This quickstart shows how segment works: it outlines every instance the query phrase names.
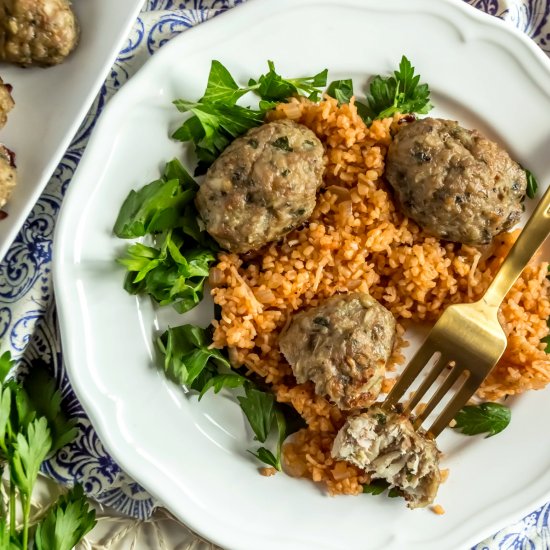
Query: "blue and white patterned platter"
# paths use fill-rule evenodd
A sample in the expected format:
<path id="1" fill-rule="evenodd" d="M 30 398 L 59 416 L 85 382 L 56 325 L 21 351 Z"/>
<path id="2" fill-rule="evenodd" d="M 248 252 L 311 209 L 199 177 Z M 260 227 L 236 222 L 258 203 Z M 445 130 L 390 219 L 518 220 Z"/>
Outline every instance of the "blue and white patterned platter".
<path id="1" fill-rule="evenodd" d="M 368 75 L 387 72 L 405 51 L 434 91 L 435 115 L 458 119 L 501 139 L 520 161 L 530 166 L 543 181 L 550 176 L 550 161 L 543 149 L 550 121 L 550 62 L 533 44 L 496 21 L 456 1 L 404 0 L 350 0 L 337 6 L 310 0 L 265 0 L 244 5 L 170 43 L 141 70 L 110 103 L 97 125 L 65 200 L 57 234 L 54 278 L 66 361 L 73 386 L 101 437 L 120 465 L 194 530 L 224 546 L 242 548 L 334 548 L 350 547 L 425 550 L 472 543 L 550 496 L 550 443 L 526 428 L 541 414 L 550 414 L 549 392 L 538 392 L 514 403 L 514 426 L 496 438 L 476 444 L 450 433 L 440 440 L 453 474 L 440 492 L 439 501 L 448 512 L 443 519 L 428 512 L 411 514 L 398 501 L 325 498 L 314 485 L 283 476 L 263 480 L 245 453 L 248 437 L 238 407 L 230 400 L 209 395 L 199 404 L 168 383 L 153 367 L 151 344 L 154 330 L 167 322 L 164 314 L 124 293 L 121 287 L 122 272 L 113 262 L 121 246 L 110 232 L 120 204 L 130 189 L 157 176 L 161 163 L 182 151 L 168 136 L 180 117 L 169 103 L 177 97 L 200 96 L 212 57 L 220 59 L 240 78 L 259 72 L 271 57 L 284 74 L 298 74 L 327 67 L 333 78 L 352 76 L 359 83 Z M 509 448 L 538 449 L 522 457 L 522 468 L 512 480 L 505 474 L 518 464 Z M 200 307 L 188 314 L 191 323 L 206 320 L 210 312 Z M 362 518 L 369 516 L 369 540 L 365 540 Z M 521 111 L 513 109 L 520 94 L 524 99 Z M 345 42 L 345 52 L 333 45 Z M 391 26 L 392 41 L 385 40 Z"/>

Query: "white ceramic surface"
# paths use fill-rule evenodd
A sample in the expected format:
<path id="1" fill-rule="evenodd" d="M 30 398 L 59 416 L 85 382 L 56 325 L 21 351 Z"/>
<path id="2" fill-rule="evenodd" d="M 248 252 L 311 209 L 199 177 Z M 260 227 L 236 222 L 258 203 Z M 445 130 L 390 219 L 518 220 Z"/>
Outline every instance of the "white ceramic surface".
<path id="1" fill-rule="evenodd" d="M 144 0 L 75 0 L 72 5 L 81 26 L 81 37 L 79 45 L 63 64 L 48 68 L 24 68 L 0 63 L 0 77 L 13 86 L 12 94 L 16 103 L 15 109 L 10 113 L 6 127 L 0 131 L 0 141 L 16 153 L 19 182 L 10 200 L 3 210 L 8 213 L 8 217 L 0 221 L 0 261 L 4 256 L 70 143 L 122 46 L 142 5 Z"/>
<path id="2" fill-rule="evenodd" d="M 358 91 L 370 75 L 389 72 L 406 53 L 433 91 L 434 115 L 458 119 L 466 126 L 476 127 L 506 145 L 512 155 L 536 173 L 541 183 L 550 181 L 550 63 L 536 46 L 501 22 L 484 15 L 457 0 L 348 0 L 336 3 L 319 0 L 255 0 L 191 30 L 167 45 L 118 93 L 102 115 L 67 194 L 57 230 L 54 254 L 54 278 L 65 357 L 71 382 L 108 450 L 125 470 L 191 528 L 224 547 L 241 550 L 324 549 L 445 550 L 470 546 L 550 498 L 550 443 L 539 423 L 550 414 L 550 391 L 535 392 L 510 401 L 513 408 L 513 424 L 499 436 L 487 440 L 444 433 L 439 442 L 452 473 L 436 499 L 448 512 L 440 517 L 426 510 L 408 511 L 400 500 L 368 496 L 328 498 L 315 484 L 281 475 L 266 479 L 256 473 L 258 464 L 245 452 L 253 444 L 238 406 L 228 396 L 208 394 L 200 403 L 170 383 L 154 367 L 153 337 L 164 326 L 184 321 L 169 310 L 155 310 L 148 300 L 138 300 L 122 290 L 123 270 L 113 262 L 126 245 L 110 233 L 119 208 L 129 190 L 156 178 L 164 162 L 177 155 L 189 164 L 189 152 L 168 137 L 182 118 L 171 105 L 171 99 L 200 97 L 212 58 L 220 59 L 241 81 L 264 70 L 267 59 L 273 59 L 281 74 L 300 76 L 328 67 L 329 79 L 353 76 Z M 212 313 L 208 300 L 186 317 L 186 321 L 208 323 Z"/>

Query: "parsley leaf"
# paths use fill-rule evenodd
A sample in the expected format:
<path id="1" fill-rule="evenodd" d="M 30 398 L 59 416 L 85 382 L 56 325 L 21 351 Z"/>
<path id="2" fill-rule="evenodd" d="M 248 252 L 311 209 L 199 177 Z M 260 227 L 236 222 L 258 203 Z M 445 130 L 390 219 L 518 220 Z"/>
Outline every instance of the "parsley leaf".
<path id="1" fill-rule="evenodd" d="M 194 175 L 204 174 L 208 168 L 231 141 L 251 128 L 261 125 L 264 121 L 265 113 L 274 107 L 277 101 L 282 101 L 293 95 L 304 94 L 314 101 L 320 98 L 320 88 L 326 85 L 327 69 L 313 76 L 286 80 L 276 72 L 272 61 L 268 62 L 269 71 L 256 80 L 250 79 L 247 87 L 240 87 L 225 67 L 215 59 L 211 65 L 207 86 L 203 96 L 198 102 L 179 99 L 173 102 L 178 111 L 191 114 L 173 134 L 172 138 L 184 142 L 192 142 L 199 162 Z M 262 98 L 257 109 L 243 107 L 237 104 L 238 99 L 249 92 L 255 92 Z"/>
<path id="2" fill-rule="evenodd" d="M 21 433 L 17 434 L 13 454 L 10 458 L 10 473 L 20 491 L 30 498 L 41 464 L 49 453 L 51 448 L 51 439 L 50 432 L 46 418 L 43 417 L 38 419 L 33 420 L 28 426 L 25 434 Z"/>
<path id="3" fill-rule="evenodd" d="M 148 293 L 159 305 L 172 305 L 179 313 L 183 313 L 193 308 L 201 301 L 203 296 L 204 284 L 208 276 L 210 266 L 216 259 L 212 251 L 207 248 L 191 248 L 180 231 L 171 230 L 165 233 L 160 248 L 145 245 L 141 243 L 134 243 L 128 247 L 125 255 L 117 260 L 120 264 L 125 266 L 128 271 L 124 285 L 125 290 L 132 294 L 139 294 Z"/>
<path id="4" fill-rule="evenodd" d="M 136 243 L 129 246 L 124 256 L 117 261 L 128 269 L 123 288 L 131 294 L 148 294 L 161 305 L 171 304 L 178 313 L 184 313 L 194 307 L 202 300 L 204 283 L 208 275 L 210 265 L 215 261 L 214 252 L 218 247 L 199 225 L 197 212 L 193 202 L 198 186 L 178 160 L 174 159 L 166 164 L 162 179 L 149 184 L 138 191 L 131 191 L 121 209 L 115 225 L 115 233 L 120 236 L 133 237 L 163 230 L 167 230 L 158 239 L 160 243 L 159 247 Z M 195 247 L 196 242 L 201 248 Z"/>
<path id="5" fill-rule="evenodd" d="M 212 372 L 217 372 L 218 367 L 230 368 L 230 363 L 220 350 L 209 348 L 210 343 L 205 330 L 197 326 L 188 324 L 170 328 L 158 338 L 157 343 L 159 349 L 164 356 L 164 369 L 167 376 L 177 384 L 188 386 L 201 392 L 204 387 L 197 388 L 194 383 L 202 372 L 207 368 Z M 208 380 L 202 382 L 206 384 Z"/>
<path id="6" fill-rule="evenodd" d="M 203 96 L 200 102 L 209 102 L 214 103 L 219 102 L 228 105 L 234 105 L 240 97 L 250 91 L 246 88 L 240 88 L 231 75 L 221 62 L 214 60 L 211 63 L 211 67 L 208 79 L 207 87 Z"/>
<path id="7" fill-rule="evenodd" d="M 299 95 L 305 95 L 312 101 L 318 101 L 321 93 L 319 89 L 326 85 L 328 70 L 326 69 L 313 76 L 290 79 L 285 79 L 276 72 L 273 61 L 268 61 L 269 72 L 260 76 L 258 80 L 250 79 L 248 83 L 249 89 L 253 90 L 265 101 L 271 102 L 282 101 L 292 96 Z"/>
<path id="8" fill-rule="evenodd" d="M 61 410 L 61 397 L 42 362 L 36 360 L 22 385 L 14 379 L 6 380 L 0 387 L 0 456 L 9 467 L 9 498 L 5 517 L 0 518 L 0 547 L 12 550 L 27 550 L 32 544 L 30 525 L 31 499 L 33 490 L 42 462 L 50 453 L 66 443 L 75 435 L 74 427 L 75 421 L 66 419 Z M 73 534 L 74 546 L 80 539 L 82 535 L 74 521 L 68 528 Z M 68 548 L 57 545 L 44 546 L 42 548 L 54 550 Z M 16 517 L 19 512 L 23 527 L 18 532 Z M 4 354 L 0 360 L 11 364 L 10 354 Z M 60 536 L 65 543 L 68 536 L 66 532 Z M 0 473 L 4 465 L 0 463 Z M 39 548 L 36 542 L 32 547 Z"/>
<path id="9" fill-rule="evenodd" d="M 487 433 L 487 438 L 497 434 L 505 429 L 511 421 L 511 409 L 501 404 L 489 402 L 473 406 L 465 406 L 458 412 L 455 418 L 456 422 L 454 428 L 467 435 L 475 435 L 483 433 Z"/>
<path id="10" fill-rule="evenodd" d="M 240 396 L 237 398 L 243 411 L 245 414 L 255 435 L 257 440 L 264 443 L 268 436 L 275 419 L 274 396 L 270 393 L 264 392 L 253 387 L 249 384 L 245 386 L 245 396 Z"/>
<path id="11" fill-rule="evenodd" d="M 36 550 L 70 550 L 96 525 L 95 511 L 89 507 L 80 484 L 75 486 L 66 495 L 62 495 L 37 526 L 35 537 L 35 544 Z"/>
<path id="12" fill-rule="evenodd" d="M 245 395 L 236 397 L 258 441 L 264 444 L 275 424 L 278 432 L 276 454 L 263 447 L 251 453 L 262 461 L 280 470 L 282 447 L 285 437 L 304 426 L 303 419 L 293 410 L 289 417 L 289 429 L 283 411 L 283 405 L 280 409 L 274 404 L 274 395 L 257 389 L 250 380 L 233 372 L 219 372 L 224 370 L 231 371 L 230 363 L 220 350 L 211 348 L 211 339 L 208 331 L 200 327 L 188 324 L 168 329 L 157 341 L 157 345 L 164 358 L 164 371 L 167 377 L 174 382 L 199 392 L 199 401 L 211 387 L 216 395 L 223 388 L 231 388 L 244 387 Z"/>
<path id="13" fill-rule="evenodd" d="M 374 479 L 368 484 L 363 484 L 363 493 L 366 494 L 378 495 L 384 493 L 389 487 L 389 483 L 382 479 Z"/>
<path id="14" fill-rule="evenodd" d="M 248 382 L 246 378 L 240 375 L 233 373 L 229 373 L 227 374 L 219 374 L 212 377 L 205 383 L 200 391 L 199 401 L 205 394 L 212 387 L 215 394 L 220 392 L 222 388 L 235 388 L 243 386 Z"/>
<path id="15" fill-rule="evenodd" d="M 5 517 L 0 516 L 0 548 L 10 550 L 10 534 L 8 526 Z"/>
<path id="16" fill-rule="evenodd" d="M 527 180 L 526 194 L 528 198 L 532 199 L 535 198 L 538 188 L 538 183 L 534 175 L 528 169 L 524 168 Z"/>
<path id="17" fill-rule="evenodd" d="M 2 383 L 6 378 L 10 371 L 14 365 L 14 361 L 12 360 L 10 351 L 5 351 L 0 357 L 0 383 Z"/>
<path id="18" fill-rule="evenodd" d="M 276 425 L 278 434 L 276 456 L 265 447 L 261 447 L 255 452 L 249 450 L 250 453 L 261 461 L 281 471 L 282 469 L 281 461 L 282 447 L 284 440 L 287 434 L 285 417 L 282 412 L 273 406 L 273 395 L 262 392 L 266 396 L 271 397 L 271 405 L 268 399 L 259 401 L 260 407 L 265 412 L 266 426 L 269 422 L 268 435 L 274 421 Z M 250 423 L 250 416 L 246 413 L 241 400 L 241 405 Z M 265 442 L 258 437 L 261 442 Z M 257 435 L 256 429 L 254 430 Z"/>
<path id="19" fill-rule="evenodd" d="M 8 429 L 12 404 L 12 393 L 10 387 L 0 387 L 0 455 L 7 459 L 9 440 Z"/>
<path id="20" fill-rule="evenodd" d="M 202 100 L 198 102 L 193 102 L 179 99 L 172 102 L 180 112 L 190 112 L 193 116 L 185 121 L 171 136 L 175 139 L 183 142 L 190 141 L 194 142 L 196 155 L 199 160 L 199 170 L 195 170 L 195 176 L 204 173 L 209 166 L 229 144 L 232 140 L 250 129 L 263 123 L 265 111 L 249 109 L 235 104 L 212 103 Z"/>
<path id="21" fill-rule="evenodd" d="M 55 381 L 48 373 L 46 364 L 42 361 L 34 361 L 31 369 L 24 382 L 23 386 L 38 416 L 46 418 L 51 434 L 52 443 L 51 448 L 52 453 L 57 451 L 75 438 L 77 434 L 76 425 L 77 421 L 75 418 L 67 419 L 62 410 L 61 405 L 61 393 L 55 389 Z"/>
<path id="22" fill-rule="evenodd" d="M 413 113 L 426 114 L 431 110 L 432 106 L 430 102 L 430 91 L 427 84 L 419 84 L 420 75 L 415 75 L 414 68 L 409 60 L 403 55 L 398 71 L 394 71 L 394 75 L 384 78 L 379 75 L 373 79 L 370 85 L 366 104 L 362 115 L 368 124 L 376 119 L 387 118 L 398 112 L 403 113 Z"/>
<path id="23" fill-rule="evenodd" d="M 144 186 L 138 191 L 131 190 L 119 212 L 114 228 L 114 233 L 121 238 L 133 238 L 143 236 L 149 233 L 155 233 L 180 226 L 185 213 L 185 206 L 192 201 L 198 188 L 197 184 L 185 170 L 179 161 L 175 159 L 167 164 L 162 179 L 154 181 Z"/>
<path id="24" fill-rule="evenodd" d="M 270 450 L 264 447 L 260 447 L 256 452 L 249 450 L 247 451 L 262 462 L 277 469 L 277 470 L 281 471 L 280 459 L 273 454 Z"/>
<path id="25" fill-rule="evenodd" d="M 345 79 L 343 80 L 338 80 L 331 82 L 326 91 L 327 94 L 337 100 L 339 106 L 343 104 L 348 104 L 354 94 L 353 88 L 353 84 L 352 79 Z"/>
<path id="26" fill-rule="evenodd" d="M 23 432 L 36 417 L 36 413 L 31 403 L 27 394 L 22 387 L 14 380 L 9 380 L 4 384 L 4 388 L 9 388 L 11 395 L 11 404 L 10 419 L 7 426 L 8 436 L 13 443 L 17 433 Z"/>

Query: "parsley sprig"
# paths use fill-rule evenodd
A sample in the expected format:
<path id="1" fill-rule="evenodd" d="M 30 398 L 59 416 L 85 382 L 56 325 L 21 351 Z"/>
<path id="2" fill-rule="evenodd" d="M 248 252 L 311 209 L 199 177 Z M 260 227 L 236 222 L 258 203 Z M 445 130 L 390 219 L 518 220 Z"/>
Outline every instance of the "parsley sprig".
<path id="1" fill-rule="evenodd" d="M 366 106 L 368 115 L 372 120 L 387 118 L 398 112 L 403 113 L 410 113 L 427 114 L 433 106 L 430 102 L 430 91 L 427 83 L 420 84 L 420 75 L 415 74 L 415 70 L 411 62 L 403 55 L 399 67 L 392 76 L 384 78 L 377 75 L 371 82 L 367 96 Z"/>
<path id="2" fill-rule="evenodd" d="M 511 410 L 504 405 L 497 403 L 487 402 L 477 405 L 463 407 L 457 414 L 455 418 L 456 424 L 454 428 L 467 435 L 474 435 L 487 433 L 487 437 L 491 437 L 501 432 L 507 427 L 511 420 Z"/>
<path id="3" fill-rule="evenodd" d="M 348 104 L 354 95 L 353 83 L 352 79 L 345 79 L 341 80 L 338 80 L 331 82 L 326 91 L 326 94 L 334 98 L 338 101 L 338 105 Z"/>
<path id="4" fill-rule="evenodd" d="M 244 394 L 237 397 L 238 402 L 246 417 L 257 441 L 265 444 L 271 434 L 276 432 L 275 452 L 264 446 L 249 452 L 261 461 L 279 470 L 282 470 L 281 461 L 282 446 L 286 437 L 304 426 L 303 421 L 297 419 L 281 405 L 277 404 L 272 393 L 261 390 L 249 379 L 232 371 L 229 361 L 221 351 L 211 347 L 212 342 L 208 330 L 192 325 L 185 325 L 170 328 L 159 337 L 157 345 L 163 357 L 163 369 L 169 379 L 189 389 L 199 392 L 199 401 L 211 388 L 216 394 L 224 388 L 232 389 L 239 388 L 244 389 Z"/>
<path id="5" fill-rule="evenodd" d="M 290 79 L 285 79 L 277 73 L 273 61 L 269 60 L 268 65 L 269 70 L 267 74 L 262 75 L 256 80 L 251 78 L 248 83 L 248 90 L 253 91 L 259 95 L 263 101 L 279 102 L 293 96 L 302 95 L 315 102 L 319 100 L 321 95 L 320 89 L 326 85 L 328 70 L 325 69 L 313 76 Z"/>
<path id="6" fill-rule="evenodd" d="M 535 198 L 538 188 L 538 183 L 535 177 L 531 171 L 525 168 L 524 169 L 527 180 L 526 194 L 528 198 L 533 199 Z"/>
<path id="7" fill-rule="evenodd" d="M 394 71 L 393 75 L 388 77 L 376 76 L 371 81 L 366 98 L 366 102 L 356 101 L 356 105 L 360 116 L 369 124 L 374 120 L 390 117 L 397 113 L 409 113 L 426 114 L 431 110 L 430 93 L 428 85 L 420 82 L 420 75 L 415 74 L 415 69 L 407 57 L 402 55 L 398 70 Z M 337 99 L 340 104 L 349 102 L 354 93 L 352 79 L 333 81 L 327 89 L 327 94 Z"/>
<path id="8" fill-rule="evenodd" d="M 137 191 L 131 191 L 122 205 L 114 227 L 114 233 L 121 238 L 131 238 L 154 235 L 157 242 L 150 244 L 136 242 L 128 246 L 124 255 L 117 261 L 128 269 L 124 284 L 125 290 L 131 294 L 148 294 L 160 305 L 172 305 L 180 314 L 189 311 L 203 299 L 204 284 L 208 276 L 210 267 L 215 260 L 216 243 L 200 228 L 193 201 L 199 186 L 176 158 L 166 165 L 162 178 L 146 185 Z"/>
<path id="9" fill-rule="evenodd" d="M 390 498 L 395 498 L 401 495 L 398 489 L 394 487 L 390 488 L 390 484 L 386 480 L 382 479 L 374 479 L 368 484 L 363 484 L 362 489 L 363 494 L 370 494 L 374 496 L 380 495 L 384 493 L 388 490 L 387 496 Z"/>
<path id="10" fill-rule="evenodd" d="M 170 328 L 157 339 L 157 345 L 164 358 L 163 366 L 167 377 L 176 383 L 193 389 L 200 392 L 211 380 L 217 373 L 219 367 L 231 368 L 227 358 L 218 350 L 209 347 L 210 340 L 205 329 L 193 325 L 187 324 L 181 326 Z"/>
<path id="11" fill-rule="evenodd" d="M 233 139 L 241 135 L 251 128 L 261 125 L 264 121 L 265 114 L 277 103 L 295 95 L 305 95 L 316 102 L 320 98 L 320 89 L 326 85 L 327 69 L 313 76 L 287 79 L 278 74 L 272 61 L 268 61 L 268 72 L 255 79 L 249 79 L 247 86 L 239 86 L 225 66 L 219 61 L 213 59 L 211 66 L 205 92 L 201 99 L 194 101 L 178 99 L 173 102 L 180 112 L 192 114 L 172 135 L 174 139 L 184 142 L 192 142 L 199 162 L 194 175 L 202 174 Z M 238 105 L 237 100 L 252 91 L 261 98 L 257 109 Z"/>
<path id="12" fill-rule="evenodd" d="M 88 507 L 81 485 L 75 485 L 66 495 L 62 495 L 58 500 L 49 510 L 37 527 L 35 534 L 35 544 L 36 550 L 72 550 L 95 524 L 95 512 Z"/>
<path id="13" fill-rule="evenodd" d="M 26 550 L 33 547 L 38 550 L 71 550 L 95 524 L 95 512 L 89 508 L 81 488 L 77 486 L 53 505 L 36 527 L 33 546 L 30 519 L 32 493 L 43 461 L 61 447 L 70 442 L 76 435 L 75 420 L 66 418 L 61 408 L 61 397 L 43 362 L 35 362 L 23 384 L 6 378 L 14 365 L 10 353 L 6 352 L 0 358 L 0 472 L 7 467 L 9 471 L 9 484 L 6 516 L 0 516 L 0 548 Z M 18 531 L 16 520 L 18 506 L 22 515 L 22 528 Z"/>

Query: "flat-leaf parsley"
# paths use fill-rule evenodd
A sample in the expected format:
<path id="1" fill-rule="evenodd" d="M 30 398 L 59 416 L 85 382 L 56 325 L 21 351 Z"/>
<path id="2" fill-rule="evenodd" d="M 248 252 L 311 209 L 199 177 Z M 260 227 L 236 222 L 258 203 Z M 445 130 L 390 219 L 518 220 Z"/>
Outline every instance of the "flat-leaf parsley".
<path id="1" fill-rule="evenodd" d="M 455 418 L 456 424 L 454 428 L 467 435 L 475 435 L 483 433 L 487 433 L 487 437 L 493 436 L 504 430 L 510 422 L 511 418 L 511 411 L 508 407 L 497 403 L 487 402 L 479 405 L 463 407 L 457 414 Z"/>

